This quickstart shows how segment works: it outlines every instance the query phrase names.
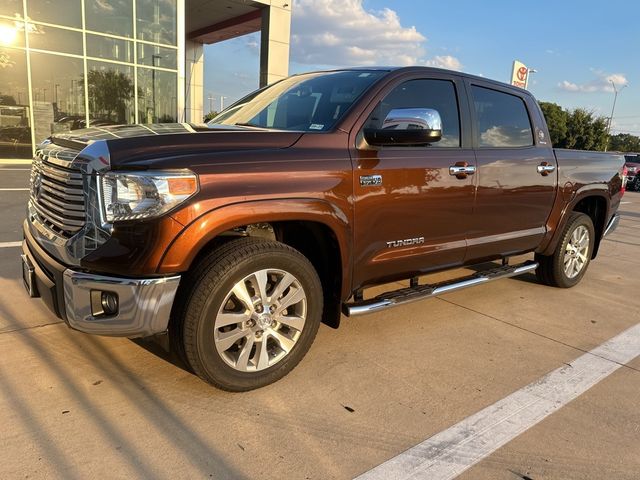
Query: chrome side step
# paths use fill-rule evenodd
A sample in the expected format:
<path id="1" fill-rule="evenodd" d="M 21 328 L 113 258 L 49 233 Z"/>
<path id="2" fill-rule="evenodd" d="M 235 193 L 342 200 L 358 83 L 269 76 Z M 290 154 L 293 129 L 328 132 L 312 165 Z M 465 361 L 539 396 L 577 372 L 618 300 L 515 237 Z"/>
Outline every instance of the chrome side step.
<path id="1" fill-rule="evenodd" d="M 343 313 L 349 317 L 371 313 L 388 308 L 432 297 L 494 280 L 516 276 L 533 271 L 538 267 L 538 262 L 528 261 L 521 264 L 513 265 L 506 265 L 449 281 L 433 284 L 427 284 L 414 286 L 384 293 L 372 299 L 357 301 L 353 303 L 343 304 Z"/>

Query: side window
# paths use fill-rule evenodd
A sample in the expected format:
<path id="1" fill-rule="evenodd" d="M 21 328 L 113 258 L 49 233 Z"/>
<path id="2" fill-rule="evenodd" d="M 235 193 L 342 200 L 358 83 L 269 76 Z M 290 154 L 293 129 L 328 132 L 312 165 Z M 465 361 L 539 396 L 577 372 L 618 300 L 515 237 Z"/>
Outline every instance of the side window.
<path id="1" fill-rule="evenodd" d="M 441 140 L 432 145 L 440 147 L 460 147 L 460 126 L 457 97 L 454 82 L 447 80 L 425 79 L 418 79 L 404 82 L 389 93 L 375 108 L 365 123 L 365 128 L 380 129 L 383 122 L 387 115 L 392 109 L 403 108 L 426 108 L 438 110 L 442 120 L 443 135 Z"/>
<path id="2" fill-rule="evenodd" d="M 524 147 L 533 145 L 533 135 L 530 121 L 524 101 L 517 96 L 477 86 L 472 86 L 472 91 L 477 121 L 478 143 L 480 147 Z"/>

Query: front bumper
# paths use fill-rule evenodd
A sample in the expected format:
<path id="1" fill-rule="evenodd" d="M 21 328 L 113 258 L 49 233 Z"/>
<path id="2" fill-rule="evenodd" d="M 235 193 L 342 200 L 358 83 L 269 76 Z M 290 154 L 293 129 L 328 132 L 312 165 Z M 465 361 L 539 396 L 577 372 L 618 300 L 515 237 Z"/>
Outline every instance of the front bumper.
<path id="1" fill-rule="evenodd" d="M 86 273 L 67 268 L 48 255 L 35 241 L 25 224 L 24 232 L 25 238 L 22 245 L 23 255 L 28 258 L 33 271 L 33 294 L 42 298 L 46 305 L 72 328 L 88 333 L 110 336 L 143 337 L 167 331 L 172 306 L 181 276 L 171 276 L 155 278 L 128 278 L 108 276 Z M 92 297 L 93 292 L 107 292 L 117 294 L 119 306 L 116 315 L 106 315 L 100 311 Z"/>

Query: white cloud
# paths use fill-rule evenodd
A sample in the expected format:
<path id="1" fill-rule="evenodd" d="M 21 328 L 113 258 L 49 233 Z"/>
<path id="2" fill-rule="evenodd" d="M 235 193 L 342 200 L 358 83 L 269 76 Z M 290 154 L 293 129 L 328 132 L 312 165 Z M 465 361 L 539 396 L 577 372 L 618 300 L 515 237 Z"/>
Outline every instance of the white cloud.
<path id="1" fill-rule="evenodd" d="M 601 92 L 614 92 L 612 81 L 618 89 L 623 86 L 627 85 L 628 81 L 625 75 L 620 73 L 608 74 L 599 70 L 592 70 L 596 75 L 597 78 L 587 83 L 579 84 L 565 80 L 559 83 L 558 87 L 563 90 L 570 92 L 588 93 Z"/>
<path id="2" fill-rule="evenodd" d="M 291 44 L 291 61 L 302 64 L 337 66 L 361 66 L 384 65 L 402 66 L 413 65 L 428 65 L 459 70 L 463 67 L 458 59 L 449 55 L 426 58 L 426 37 L 413 26 L 403 26 L 397 13 L 387 7 L 380 11 L 368 11 L 363 6 L 363 0 L 298 0 L 293 9 Z"/>
<path id="3" fill-rule="evenodd" d="M 443 56 L 436 56 L 431 59 L 426 61 L 426 65 L 439 68 L 443 68 L 453 70 L 461 70 L 462 66 L 461 62 L 455 57 L 448 55 Z"/>

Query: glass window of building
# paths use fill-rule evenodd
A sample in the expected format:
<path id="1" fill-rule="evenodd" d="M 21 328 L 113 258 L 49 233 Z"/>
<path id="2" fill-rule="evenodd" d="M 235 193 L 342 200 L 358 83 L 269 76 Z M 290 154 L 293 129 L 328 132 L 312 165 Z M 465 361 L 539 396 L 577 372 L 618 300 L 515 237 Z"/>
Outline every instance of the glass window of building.
<path id="1" fill-rule="evenodd" d="M 81 4 L 82 0 L 28 0 L 27 5 L 27 15 L 28 19 L 39 22 L 55 24 L 78 28 L 82 28 L 82 8 Z"/>
<path id="2" fill-rule="evenodd" d="M 134 78 L 133 67 L 105 62 L 89 61 L 87 65 L 88 73 L 89 121 L 92 126 L 134 123 Z"/>
<path id="3" fill-rule="evenodd" d="M 168 123 L 178 121 L 178 83 L 177 0 L 0 0 L 0 158 L 31 158 L 33 147 L 53 134 L 93 126 L 139 123 Z"/>
<path id="4" fill-rule="evenodd" d="M 91 34 L 87 33 L 86 39 L 87 56 L 129 63 L 134 63 L 133 48 L 133 42 L 127 40 Z"/>
<path id="5" fill-rule="evenodd" d="M 30 53 L 31 61 L 32 91 L 33 101 L 34 133 L 36 144 L 50 136 L 54 132 L 66 131 L 86 127 L 83 59 L 37 52 Z"/>
<path id="6" fill-rule="evenodd" d="M 0 158 L 31 158 L 31 132 L 29 116 L 29 109 L 26 55 L 24 50 L 0 47 Z"/>
<path id="7" fill-rule="evenodd" d="M 133 37 L 133 0 L 85 0 L 86 29 L 89 30 L 127 37 Z"/>
<path id="8" fill-rule="evenodd" d="M 80 55 L 83 55 L 83 46 L 82 33 L 76 31 L 48 26 L 29 23 L 28 35 L 30 48 Z"/>
<path id="9" fill-rule="evenodd" d="M 176 45 L 177 26 L 177 11 L 176 0 L 136 0 L 137 34 L 138 39 L 152 42 L 172 45 Z"/>
<path id="10" fill-rule="evenodd" d="M 177 73 L 145 68 L 138 68 L 138 99 L 139 123 L 168 123 L 177 121 Z"/>
<path id="11" fill-rule="evenodd" d="M 0 3 L 0 15 L 6 15 L 10 17 L 23 16 L 23 4 L 22 0 L 2 0 Z"/>
<path id="12" fill-rule="evenodd" d="M 169 48 L 138 42 L 138 63 L 143 65 L 173 69 L 177 69 L 177 50 L 173 48 Z"/>

